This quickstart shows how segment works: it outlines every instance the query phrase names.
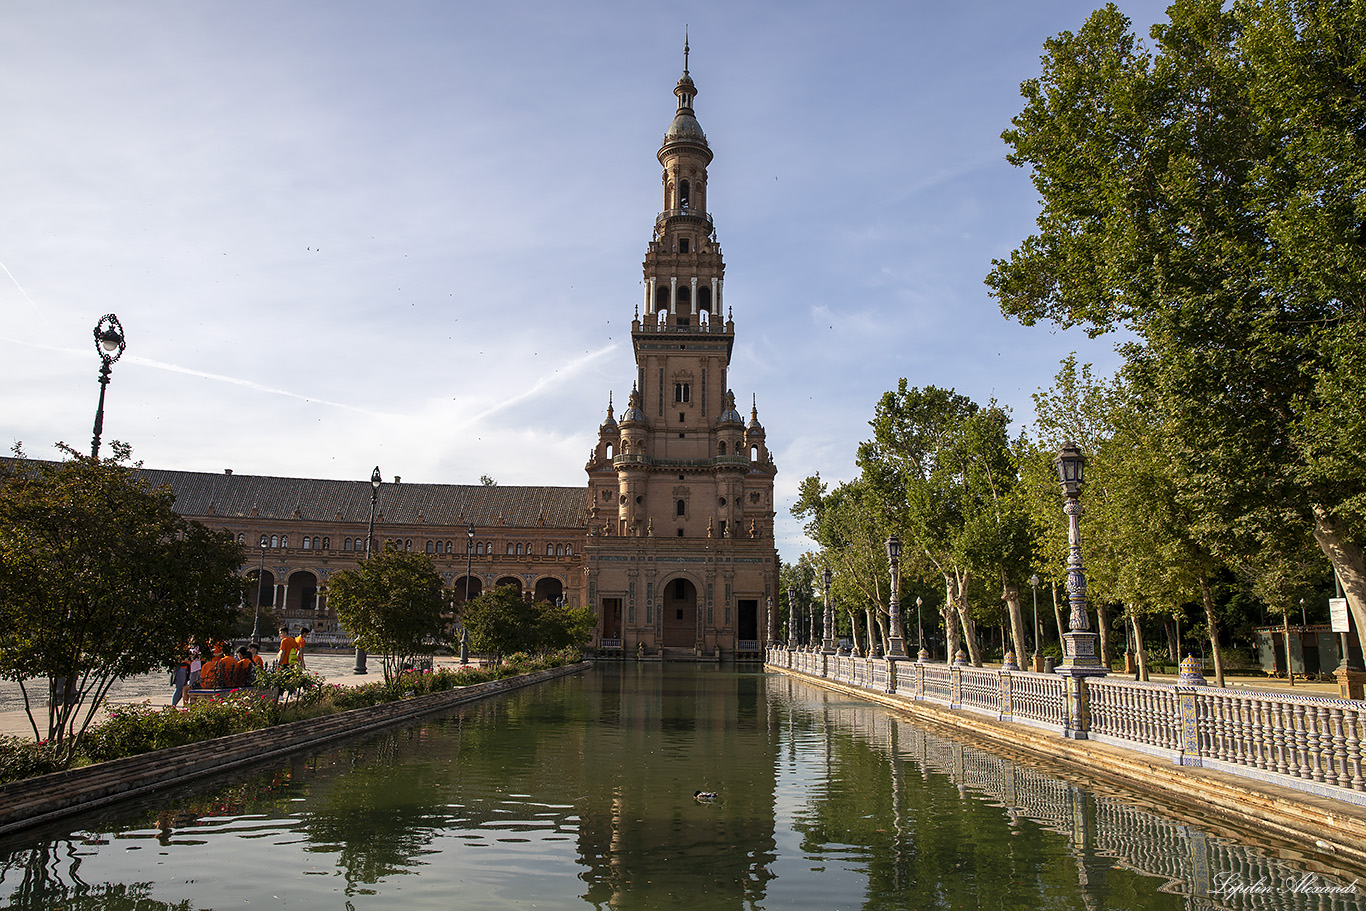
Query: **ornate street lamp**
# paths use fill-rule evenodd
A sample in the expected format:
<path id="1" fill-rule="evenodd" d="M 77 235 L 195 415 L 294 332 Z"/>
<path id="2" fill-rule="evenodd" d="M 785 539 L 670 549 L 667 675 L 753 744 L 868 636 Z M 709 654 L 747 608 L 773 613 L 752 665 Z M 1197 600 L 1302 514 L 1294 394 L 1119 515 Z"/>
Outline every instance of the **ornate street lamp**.
<path id="1" fill-rule="evenodd" d="M 832 577 L 831 571 L 826 567 L 822 572 L 824 613 L 824 635 L 822 645 L 822 652 L 828 654 L 835 653 L 836 645 L 834 637 L 834 625 L 833 608 L 830 594 Z"/>
<path id="2" fill-rule="evenodd" d="M 365 544 L 365 560 L 369 560 L 371 554 L 374 524 L 379 490 L 382 483 L 382 478 L 379 467 L 377 465 L 372 472 L 370 483 L 372 489 L 369 519 Z M 362 675 L 367 673 L 367 653 L 358 643 L 355 652 L 354 674 Z"/>
<path id="3" fill-rule="evenodd" d="M 264 597 L 264 563 L 268 541 L 267 536 L 262 534 L 260 540 L 261 556 L 258 574 L 258 590 L 256 600 L 256 607 L 251 638 L 251 642 L 259 646 L 259 609 Z"/>
<path id="4" fill-rule="evenodd" d="M 1067 577 L 1066 587 L 1071 607 L 1067 633 L 1063 637 L 1064 663 L 1056 669 L 1058 673 L 1075 677 L 1102 676 L 1108 672 L 1099 659 L 1099 636 L 1090 630 L 1086 607 L 1086 585 L 1081 553 L 1080 518 L 1084 511 L 1079 499 L 1084 482 L 1084 456 L 1076 445 L 1068 442 L 1059 450 L 1055 462 L 1065 498 L 1064 512 L 1069 518 Z M 1081 719 L 1073 719 L 1072 730 L 1081 730 Z"/>
<path id="5" fill-rule="evenodd" d="M 921 611 L 923 603 L 923 599 L 918 596 L 916 600 L 917 612 L 918 644 L 918 650 L 917 659 L 918 663 L 928 663 L 930 659 L 930 654 L 925 646 L 923 632 L 923 623 L 921 617 Z"/>
<path id="6" fill-rule="evenodd" d="M 890 632 L 887 653 L 887 660 L 907 659 L 902 631 L 899 608 L 899 559 L 901 543 L 897 535 L 890 535 L 886 542 L 886 549 L 889 561 L 891 580 L 889 607 Z"/>
<path id="7" fill-rule="evenodd" d="M 774 602 L 771 595 L 766 598 L 766 615 L 768 619 L 768 644 L 769 648 L 776 648 L 777 644 L 777 622 L 774 610 Z"/>
<path id="8" fill-rule="evenodd" d="M 471 522 L 467 529 L 467 570 L 465 592 L 465 603 L 467 607 L 471 597 L 472 556 L 474 549 L 475 528 Z M 469 647 L 468 631 L 461 620 L 460 661 L 462 666 L 468 663 Z"/>
<path id="9" fill-rule="evenodd" d="M 94 330 L 94 337 L 96 350 L 102 361 L 99 377 L 100 390 L 93 431 L 92 452 L 92 459 L 98 459 L 103 425 L 105 393 L 111 376 L 111 365 L 120 358 L 126 347 L 126 340 L 121 324 L 113 313 L 102 316 Z"/>
<path id="10" fill-rule="evenodd" d="M 1031 669 L 1035 672 L 1042 672 L 1042 661 L 1040 645 L 1040 628 L 1037 609 L 1037 588 L 1040 581 L 1038 574 L 1032 574 L 1029 580 L 1032 589 L 1033 597 L 1034 648 L 1033 655 L 1033 661 Z"/>
<path id="11" fill-rule="evenodd" d="M 789 606 L 789 627 L 788 648 L 793 651 L 797 650 L 798 640 L 798 624 L 796 604 L 796 590 L 794 585 L 789 585 L 787 590 Z"/>

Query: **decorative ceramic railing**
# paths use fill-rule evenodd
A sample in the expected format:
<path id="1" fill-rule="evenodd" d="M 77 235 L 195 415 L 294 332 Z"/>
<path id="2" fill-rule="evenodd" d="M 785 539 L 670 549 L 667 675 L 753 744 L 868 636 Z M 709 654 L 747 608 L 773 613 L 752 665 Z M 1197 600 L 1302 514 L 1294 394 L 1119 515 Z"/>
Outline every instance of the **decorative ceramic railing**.
<path id="1" fill-rule="evenodd" d="M 1366 805 L 1366 778 L 1363 774 L 1363 754 L 1366 750 L 1366 702 L 1319 696 L 1222 689 L 1205 686 L 1197 673 L 1174 684 L 1136 682 L 1105 677 L 1070 676 L 853 656 L 779 647 L 767 649 L 765 663 L 860 690 L 935 704 L 1055 732 L 1066 737 L 1096 741 L 1161 756 L 1177 764 L 1212 768 Z"/>

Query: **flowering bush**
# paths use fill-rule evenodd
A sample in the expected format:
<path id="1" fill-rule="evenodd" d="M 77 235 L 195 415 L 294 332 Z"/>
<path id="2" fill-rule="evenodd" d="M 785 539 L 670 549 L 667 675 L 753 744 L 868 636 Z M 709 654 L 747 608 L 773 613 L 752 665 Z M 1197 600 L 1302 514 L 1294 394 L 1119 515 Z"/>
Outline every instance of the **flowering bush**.
<path id="1" fill-rule="evenodd" d="M 38 743 L 23 738 L 8 736 L 0 736 L 0 783 L 18 780 L 37 775 L 58 771 L 64 766 L 46 740 Z"/>
<path id="2" fill-rule="evenodd" d="M 109 710 L 109 719 L 89 729 L 83 740 L 82 751 L 91 761 L 104 761 L 270 726 L 276 719 L 276 707 L 272 697 L 244 690 L 219 698 L 198 700 L 181 709 L 168 706 L 155 708 L 145 703 L 121 705 Z"/>

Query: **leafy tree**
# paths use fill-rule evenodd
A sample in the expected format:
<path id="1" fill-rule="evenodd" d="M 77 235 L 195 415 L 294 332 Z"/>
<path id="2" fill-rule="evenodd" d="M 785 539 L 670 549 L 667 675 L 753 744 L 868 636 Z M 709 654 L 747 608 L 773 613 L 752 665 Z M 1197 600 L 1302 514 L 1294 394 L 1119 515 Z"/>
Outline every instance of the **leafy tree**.
<path id="1" fill-rule="evenodd" d="M 794 517 L 807 519 L 806 534 L 822 546 L 820 557 L 811 559 L 832 570 L 832 597 L 848 615 L 855 649 L 864 651 L 859 633 L 858 613 L 865 613 L 865 629 L 871 631 L 875 620 L 879 630 L 886 630 L 889 571 L 885 548 L 888 527 L 879 517 L 871 489 L 861 478 L 842 484 L 828 493 L 818 474 L 804 480 L 800 486 L 798 498 L 790 510 Z M 887 633 L 868 633 L 885 642 Z M 819 571 L 812 565 L 812 585 Z"/>
<path id="2" fill-rule="evenodd" d="M 597 616 L 590 607 L 574 608 L 548 600 L 535 603 L 537 614 L 536 621 L 540 634 L 537 651 L 550 651 L 567 648 L 580 648 L 590 641 L 597 624 Z"/>
<path id="3" fill-rule="evenodd" d="M 442 641 L 446 636 L 448 596 L 441 577 L 427 554 L 397 549 L 391 542 L 382 552 L 357 563 L 356 568 L 335 573 L 328 582 L 329 602 L 343 625 L 365 651 L 382 655 L 382 666 L 386 682 L 392 682 L 405 666 L 411 666 L 419 655 L 430 654 L 434 644 Z"/>
<path id="4" fill-rule="evenodd" d="M 795 603 L 796 639 L 797 643 L 806 643 L 808 626 L 805 621 L 812 607 L 818 571 L 816 559 L 810 553 L 805 553 L 793 564 L 783 564 L 780 573 L 780 594 L 783 606 L 780 618 L 783 630 L 787 630 L 793 616 L 791 609 Z M 792 602 L 788 600 L 789 590 L 793 597 Z M 782 636 L 782 641 L 789 641 L 788 636 Z"/>
<path id="5" fill-rule="evenodd" d="M 175 514 L 169 488 L 151 490 L 138 476 L 127 445 L 114 442 L 112 457 L 97 461 L 60 445 L 68 458 L 61 462 L 31 461 L 21 456 L 7 463 L 0 478 L 0 674 L 19 683 L 35 737 L 49 740 L 59 761 L 69 762 L 111 685 L 118 678 L 171 667 L 192 638 L 220 639 L 229 633 L 242 603 L 244 551 L 229 532 L 215 532 Z M 46 681 L 46 724 L 39 725 L 27 685 L 32 680 Z"/>
<path id="6" fill-rule="evenodd" d="M 1005 134 L 1013 164 L 1030 167 L 1043 204 L 1037 230 L 986 279 L 1004 312 L 1028 325 L 1043 320 L 1096 333 L 1126 328 L 1135 340 L 1125 347 L 1137 385 L 1157 410 L 1176 467 L 1177 498 L 1189 509 L 1203 547 L 1227 562 L 1270 565 L 1311 534 L 1339 574 L 1362 639 L 1366 642 L 1366 569 L 1360 544 L 1366 533 L 1366 443 L 1362 431 L 1366 384 L 1363 319 L 1366 236 L 1366 6 L 1355 0 L 1178 0 L 1152 32 L 1154 50 L 1144 48 L 1113 4 L 1094 13 L 1077 33 L 1065 32 L 1045 43 L 1042 75 L 1021 85 L 1026 105 Z"/>
<path id="7" fill-rule="evenodd" d="M 462 606 L 461 621 L 475 650 L 489 654 L 498 659 L 517 652 L 537 653 L 565 647 L 581 646 L 589 641 L 598 620 L 592 608 L 574 609 L 547 601 L 536 603 L 527 600 L 512 586 L 501 586 L 476 597 Z"/>
<path id="8" fill-rule="evenodd" d="M 977 634 L 977 620 L 998 615 L 978 606 L 993 588 L 1007 605 L 1013 647 L 1019 656 L 1027 655 L 1019 593 L 1033 559 L 1035 531 L 1018 484 L 1018 473 L 1007 435 L 1009 415 L 993 403 L 984 408 L 965 397 L 939 387 L 911 388 L 903 378 L 895 392 L 884 393 L 871 423 L 875 437 L 859 447 L 858 464 L 888 526 L 902 530 L 902 576 L 917 572 L 941 579 L 945 590 L 944 616 L 949 657 L 958 650 L 960 626 L 971 663 L 980 666 L 983 660 Z"/>

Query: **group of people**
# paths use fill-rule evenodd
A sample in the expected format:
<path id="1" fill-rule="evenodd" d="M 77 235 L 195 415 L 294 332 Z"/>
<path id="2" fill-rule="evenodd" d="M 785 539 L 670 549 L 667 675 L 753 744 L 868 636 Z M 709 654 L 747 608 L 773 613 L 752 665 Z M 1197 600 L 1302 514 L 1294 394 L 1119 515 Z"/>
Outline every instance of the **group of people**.
<path id="1" fill-rule="evenodd" d="M 265 670 L 265 663 L 255 643 L 229 650 L 225 643 L 218 642 L 210 647 L 211 657 L 202 659 L 199 647 L 191 645 L 173 670 L 170 681 L 174 689 L 171 705 L 176 706 L 190 689 L 215 690 L 235 689 L 252 686 L 258 677 L 258 672 Z M 275 667 L 304 666 L 303 652 L 310 629 L 304 626 L 297 636 L 290 636 L 287 626 L 279 630 L 280 646 Z"/>

